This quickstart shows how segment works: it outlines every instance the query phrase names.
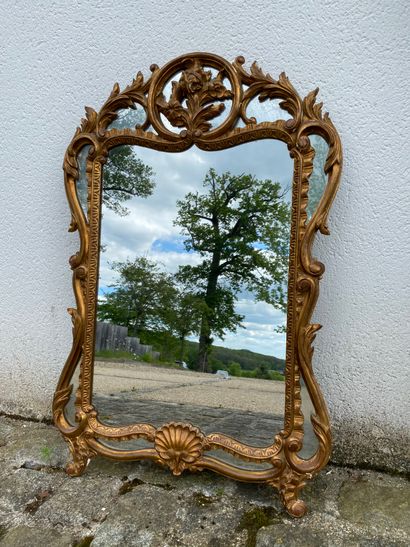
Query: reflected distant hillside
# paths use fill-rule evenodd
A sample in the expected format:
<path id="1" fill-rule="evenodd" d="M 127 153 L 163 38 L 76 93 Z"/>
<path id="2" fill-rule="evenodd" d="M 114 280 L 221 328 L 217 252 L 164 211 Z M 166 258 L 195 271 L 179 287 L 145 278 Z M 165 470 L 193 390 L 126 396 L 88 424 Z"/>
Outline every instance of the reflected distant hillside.
<path id="1" fill-rule="evenodd" d="M 247 370 L 253 370 L 260 367 L 261 365 L 265 365 L 270 370 L 274 370 L 283 373 L 285 366 L 285 360 L 272 356 L 265 355 L 253 352 L 245 349 L 239 350 L 227 348 L 219 346 L 214 346 L 210 357 L 222 362 L 224 365 L 228 365 L 232 361 L 240 364 L 242 369 Z M 191 343 L 189 344 L 198 345 L 195 343 Z"/>

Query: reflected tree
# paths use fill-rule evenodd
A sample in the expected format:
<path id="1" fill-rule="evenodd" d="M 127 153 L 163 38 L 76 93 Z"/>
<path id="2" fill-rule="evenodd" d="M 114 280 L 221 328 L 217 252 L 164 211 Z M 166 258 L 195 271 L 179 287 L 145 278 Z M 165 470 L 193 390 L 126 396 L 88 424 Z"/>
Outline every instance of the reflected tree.
<path id="1" fill-rule="evenodd" d="M 280 309 L 285 309 L 285 285 L 287 280 L 288 262 L 290 209 L 280 185 L 269 180 L 260 180 L 251 175 L 233 175 L 228 172 L 219 175 L 211 168 L 204 179 L 205 194 L 189 193 L 177 203 L 178 212 L 175 224 L 180 227 L 185 238 L 184 244 L 188 252 L 194 251 L 201 256 L 202 262 L 196 266 L 181 266 L 178 275 L 179 279 L 196 290 L 203 299 L 206 306 L 202 315 L 199 339 L 198 369 L 202 371 L 208 371 L 208 359 L 214 336 L 223 337 L 226 331 L 234 331 L 240 324 L 242 317 L 235 313 L 236 294 L 245 289 L 252 292 L 257 300 L 265 301 Z"/>
<path id="2" fill-rule="evenodd" d="M 185 350 L 185 343 L 188 336 L 195 334 L 199 334 L 201 322 L 205 309 L 205 304 L 202 298 L 196 294 L 191 292 L 182 286 L 175 285 L 172 300 L 162 311 L 161 316 L 164 326 L 167 328 L 171 335 L 176 337 L 179 341 L 178 358 L 183 361 Z"/>
<path id="3" fill-rule="evenodd" d="M 136 196 L 145 198 L 151 195 L 155 186 L 153 179 L 154 172 L 151 167 L 143 163 L 136 155 L 130 145 L 116 147 L 110 150 L 109 157 L 103 171 L 103 194 L 102 201 L 105 206 L 121 216 L 129 215 L 129 210 L 122 204 Z"/>
<path id="4" fill-rule="evenodd" d="M 133 261 L 117 262 L 112 265 L 113 269 L 118 272 L 119 277 L 116 283 L 110 286 L 110 289 L 98 303 L 98 319 L 102 321 L 107 320 L 117 325 L 126 326 L 129 330 L 129 335 L 137 335 L 148 329 L 157 329 L 162 320 L 163 310 L 168 308 L 175 292 L 173 279 L 171 275 L 162 271 L 157 263 L 145 257 L 138 257 Z"/>
<path id="5" fill-rule="evenodd" d="M 151 195 L 155 186 L 153 179 L 154 173 L 151 167 L 143 163 L 138 157 L 135 152 L 135 148 L 127 145 L 121 145 L 110 150 L 108 160 L 103 169 L 103 195 L 102 199 L 105 206 L 121 216 L 129 215 L 129 210 L 122 204 L 136 196 L 145 198 Z M 108 129 L 132 129 L 142 124 L 145 119 L 145 110 L 140 106 L 136 104 L 134 108 L 129 108 L 117 111 L 117 117 L 110 125 Z"/>
<path id="6" fill-rule="evenodd" d="M 99 300 L 98 311 L 99 320 L 107 320 L 115 324 L 128 327 L 129 334 L 141 335 L 145 336 L 157 332 L 160 336 L 162 351 L 165 357 L 172 343 L 173 336 L 179 340 L 179 358 L 183 359 L 186 338 L 192 334 L 199 334 L 200 327 L 205 305 L 203 299 L 177 283 L 172 275 L 164 271 L 158 263 L 145 257 L 138 257 L 133 261 L 119 262 L 112 265 L 113 269 L 119 273 L 119 277 L 116 283 L 110 286 L 110 291 Z"/>

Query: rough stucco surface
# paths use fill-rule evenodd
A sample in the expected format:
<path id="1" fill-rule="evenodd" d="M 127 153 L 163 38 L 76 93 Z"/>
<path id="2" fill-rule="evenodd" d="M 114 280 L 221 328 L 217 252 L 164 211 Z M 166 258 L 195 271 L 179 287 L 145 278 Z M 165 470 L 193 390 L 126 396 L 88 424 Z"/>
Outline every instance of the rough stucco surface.
<path id="1" fill-rule="evenodd" d="M 345 161 L 342 183 L 330 217 L 331 237 L 318 239 L 314 253 L 327 265 L 314 320 L 325 325 L 315 341 L 315 368 L 329 406 L 335 433 L 335 460 L 401 469 L 404 464 L 408 410 L 410 318 L 409 293 L 410 186 L 409 125 L 408 116 L 410 65 L 408 26 L 410 7 L 406 2 L 371 1 L 305 2 L 254 0 L 245 10 L 238 1 L 214 3 L 159 0 L 152 2 L 95 1 L 6 1 L 2 3 L 0 61 L 2 95 L 2 128 L 0 140 L 1 183 L 0 288 L 1 299 L 0 366 L 0 411 L 40 417 L 49 414 L 53 389 L 71 343 L 71 323 L 65 308 L 74 305 L 67 259 L 77 249 L 77 236 L 68 234 L 69 215 L 64 193 L 61 166 L 64 152 L 86 104 L 99 108 L 115 81 L 125 86 L 139 68 L 147 73 L 150 63 L 161 64 L 182 53 L 197 50 L 213 51 L 231 59 L 242 53 L 249 62 L 255 59 L 274 76 L 284 69 L 302 95 L 319 85 L 324 103 L 340 133 L 344 149 Z"/>

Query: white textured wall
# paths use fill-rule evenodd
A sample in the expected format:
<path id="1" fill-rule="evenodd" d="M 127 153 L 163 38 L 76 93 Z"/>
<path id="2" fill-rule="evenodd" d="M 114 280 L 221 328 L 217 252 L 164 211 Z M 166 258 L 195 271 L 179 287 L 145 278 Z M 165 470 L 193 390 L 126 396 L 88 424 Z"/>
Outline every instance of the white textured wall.
<path id="1" fill-rule="evenodd" d="M 408 412 L 405 408 L 409 387 L 410 299 L 410 219 L 409 86 L 410 82 L 409 7 L 406 1 L 370 0 L 324 1 L 254 0 L 244 9 L 240 1 L 218 2 L 157 0 L 153 2 L 37 0 L 3 0 L 0 19 L 1 113 L 0 151 L 1 179 L 0 286 L 1 301 L 0 368 L 0 410 L 39 417 L 49 414 L 52 391 L 71 344 L 71 324 L 65 309 L 74 304 L 67 258 L 77 249 L 77 237 L 67 233 L 69 216 L 64 193 L 61 166 L 64 152 L 86 104 L 98 108 L 106 98 L 115 80 L 127 85 L 136 71 L 155 62 L 160 65 L 176 56 L 194 50 L 212 51 L 232 60 L 240 53 L 250 62 L 255 59 L 274 76 L 284 69 L 302 95 L 319 85 L 322 99 L 342 137 L 345 159 L 342 184 L 330 217 L 331 238 L 320 238 L 315 251 L 327 267 L 315 319 L 325 325 L 316 340 L 315 367 L 329 405 L 335 429 L 335 458 L 340 461 L 401 468 Z"/>

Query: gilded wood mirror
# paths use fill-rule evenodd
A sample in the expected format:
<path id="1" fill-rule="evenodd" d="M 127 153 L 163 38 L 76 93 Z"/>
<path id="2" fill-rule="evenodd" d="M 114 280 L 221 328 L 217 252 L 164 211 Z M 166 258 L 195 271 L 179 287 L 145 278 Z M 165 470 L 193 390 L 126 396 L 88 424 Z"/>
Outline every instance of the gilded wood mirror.
<path id="1" fill-rule="evenodd" d="M 185 471 L 211 470 L 241 481 L 266 483 L 278 489 L 288 513 L 301 517 L 307 509 L 298 492 L 327 462 L 332 448 L 328 413 L 312 367 L 312 343 L 320 325 L 310 323 L 324 266 L 310 254 L 316 231 L 328 235 L 327 216 L 339 182 L 342 159 L 340 139 L 327 113 L 316 103 L 317 89 L 302 100 L 283 72 L 277 81 L 254 64 L 247 70 L 242 56 L 232 63 L 210 53 L 193 53 L 179 57 L 160 68 L 153 64 L 147 81 L 140 72 L 122 92 L 117 83 L 99 112 L 89 108 L 67 149 L 64 161 L 65 184 L 72 217 L 70 231 L 79 231 L 80 249 L 70 260 L 77 309 L 69 309 L 73 323 L 73 344 L 56 389 L 53 406 L 54 421 L 68 443 L 73 461 L 66 466 L 69 475 L 81 475 L 92 457 L 99 455 L 119 460 L 148 459 L 168 467 L 176 476 Z"/>

